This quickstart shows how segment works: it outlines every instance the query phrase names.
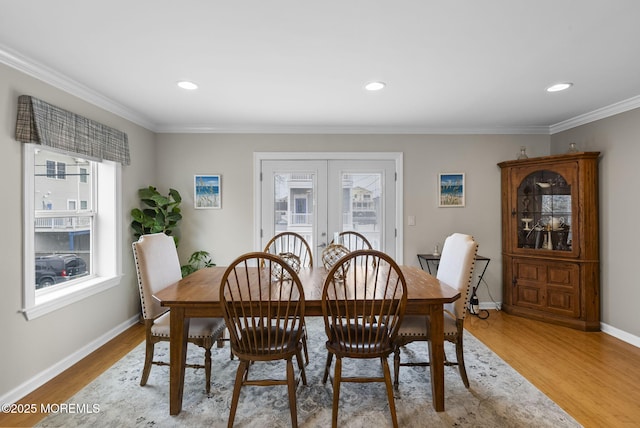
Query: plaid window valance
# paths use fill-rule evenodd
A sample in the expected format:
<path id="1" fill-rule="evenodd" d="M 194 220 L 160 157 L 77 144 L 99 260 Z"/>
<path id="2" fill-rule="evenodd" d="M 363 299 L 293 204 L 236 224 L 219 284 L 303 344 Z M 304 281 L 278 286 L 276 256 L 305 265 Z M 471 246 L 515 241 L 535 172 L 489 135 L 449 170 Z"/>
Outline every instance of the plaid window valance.
<path id="1" fill-rule="evenodd" d="M 43 145 L 95 159 L 116 161 L 124 165 L 130 165 L 130 155 L 127 134 L 123 132 L 49 104 L 31 96 L 23 95 L 18 97 L 18 109 L 16 127 L 16 139 L 24 143 L 34 143 Z"/>

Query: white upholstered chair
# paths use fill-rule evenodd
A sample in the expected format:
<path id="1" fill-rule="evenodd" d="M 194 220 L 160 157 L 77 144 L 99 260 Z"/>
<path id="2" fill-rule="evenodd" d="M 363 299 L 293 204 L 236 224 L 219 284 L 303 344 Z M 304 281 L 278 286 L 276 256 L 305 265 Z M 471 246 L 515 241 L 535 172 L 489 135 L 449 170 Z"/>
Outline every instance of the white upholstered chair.
<path id="1" fill-rule="evenodd" d="M 142 235 L 138 241 L 132 244 L 137 274 L 142 310 L 146 332 L 146 350 L 145 361 L 140 385 L 144 386 L 148 379 L 152 364 L 168 366 L 169 362 L 153 361 L 154 345 L 161 341 L 169 341 L 170 335 L 170 311 L 166 308 L 162 307 L 157 300 L 153 298 L 153 294 L 174 283 L 181 279 L 181 270 L 177 252 L 173 238 L 163 233 Z M 199 368 L 205 367 L 206 391 L 210 393 L 211 363 L 211 348 L 214 342 L 222 337 L 225 327 L 224 318 L 193 318 L 190 322 L 188 341 L 205 349 L 205 360 L 203 365 L 186 365 L 190 367 Z"/>
<path id="2" fill-rule="evenodd" d="M 437 272 L 437 278 L 450 286 L 460 290 L 461 298 L 452 303 L 445 304 L 444 311 L 444 339 L 455 344 L 457 361 L 450 361 L 445 357 L 445 365 L 451 366 L 457 365 L 465 387 L 469 388 L 469 383 L 464 362 L 463 347 L 463 326 L 467 311 L 474 268 L 478 245 L 472 236 L 458 233 L 454 233 L 445 240 Z M 399 383 L 399 366 L 428 366 L 430 362 L 409 362 L 401 363 L 400 358 L 401 347 L 411 342 L 429 340 L 428 317 L 424 316 L 405 316 L 396 339 L 396 346 L 394 354 L 394 383 L 397 390 Z"/>

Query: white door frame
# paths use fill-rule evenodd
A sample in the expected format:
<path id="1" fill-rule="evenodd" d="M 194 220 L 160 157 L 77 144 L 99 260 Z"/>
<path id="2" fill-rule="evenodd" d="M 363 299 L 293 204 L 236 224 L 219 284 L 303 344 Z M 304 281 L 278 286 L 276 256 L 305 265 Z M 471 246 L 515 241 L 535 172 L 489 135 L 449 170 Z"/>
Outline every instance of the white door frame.
<path id="1" fill-rule="evenodd" d="M 254 247 L 256 251 L 262 251 L 260 234 L 261 226 L 261 179 L 260 174 L 262 160 L 316 160 L 320 159 L 335 160 L 391 160 L 395 162 L 396 175 L 396 193 L 395 210 L 396 224 L 395 228 L 396 232 L 396 252 L 395 259 L 398 264 L 403 264 L 403 152 L 254 152 Z"/>

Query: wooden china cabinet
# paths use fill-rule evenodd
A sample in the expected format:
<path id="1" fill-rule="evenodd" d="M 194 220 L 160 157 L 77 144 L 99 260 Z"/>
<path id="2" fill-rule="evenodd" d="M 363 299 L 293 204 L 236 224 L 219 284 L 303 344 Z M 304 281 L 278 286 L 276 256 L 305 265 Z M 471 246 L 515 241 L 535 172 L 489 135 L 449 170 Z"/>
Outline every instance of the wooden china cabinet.
<path id="1" fill-rule="evenodd" d="M 598 331 L 600 327 L 600 292 L 598 202 L 598 164 L 599 152 L 579 152 L 502 162 L 498 164 L 501 169 L 503 272 L 503 310 L 508 313 L 587 331 Z"/>

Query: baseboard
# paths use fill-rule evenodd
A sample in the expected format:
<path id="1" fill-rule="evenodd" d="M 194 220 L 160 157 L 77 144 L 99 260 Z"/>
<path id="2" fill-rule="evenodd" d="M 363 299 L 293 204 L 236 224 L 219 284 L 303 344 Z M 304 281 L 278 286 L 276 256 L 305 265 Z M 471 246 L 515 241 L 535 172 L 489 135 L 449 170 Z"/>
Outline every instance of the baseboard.
<path id="1" fill-rule="evenodd" d="M 624 331 L 611 326 L 605 323 L 601 323 L 601 331 L 617 338 L 636 347 L 640 348 L 640 337 L 636 336 Z"/>
<path id="2" fill-rule="evenodd" d="M 480 302 L 479 305 L 479 309 L 484 310 L 501 310 L 501 302 Z"/>
<path id="3" fill-rule="evenodd" d="M 136 315 L 117 326 L 52 366 L 0 397 L 0 403 L 5 404 L 14 403 L 52 379 L 87 356 L 91 353 L 135 324 L 139 321 L 139 315 Z"/>

